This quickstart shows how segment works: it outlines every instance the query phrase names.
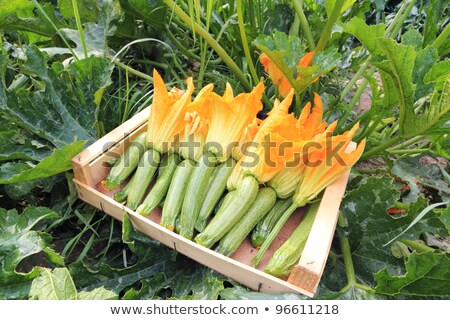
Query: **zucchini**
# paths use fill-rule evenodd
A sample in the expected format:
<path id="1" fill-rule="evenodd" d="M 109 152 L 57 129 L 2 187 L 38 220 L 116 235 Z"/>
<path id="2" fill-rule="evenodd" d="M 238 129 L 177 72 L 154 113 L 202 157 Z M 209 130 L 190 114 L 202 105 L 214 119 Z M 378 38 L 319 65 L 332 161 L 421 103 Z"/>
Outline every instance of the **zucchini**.
<path id="1" fill-rule="evenodd" d="M 298 207 L 295 203 L 292 203 L 289 207 L 282 215 L 277 222 L 261 246 L 258 252 L 253 258 L 251 261 L 253 267 L 257 267 L 265 253 L 274 240 L 285 223 L 292 214 Z"/>
<path id="2" fill-rule="evenodd" d="M 228 256 L 235 252 L 257 223 L 269 212 L 276 202 L 277 196 L 275 191 L 272 188 L 269 187 L 265 188 L 261 188 L 258 193 L 257 197 L 249 209 L 244 215 L 222 239 L 221 239 L 216 251 L 226 256 Z"/>
<path id="3" fill-rule="evenodd" d="M 116 201 L 121 203 L 126 201 L 129 193 L 130 188 L 133 183 L 133 180 L 137 179 L 137 176 L 133 174 L 132 178 L 130 179 L 123 189 L 115 193 L 113 199 Z"/>
<path id="4" fill-rule="evenodd" d="M 223 205 L 205 229 L 205 230 L 196 236 L 195 241 L 199 244 L 208 248 L 209 248 L 220 239 L 234 226 L 250 207 L 256 198 L 258 193 L 259 184 L 255 177 L 251 176 L 246 176 L 240 183 L 235 192 L 229 194 L 229 202 Z"/>
<path id="5" fill-rule="evenodd" d="M 287 199 L 278 199 L 267 215 L 262 219 L 258 223 L 252 232 L 251 238 L 251 242 L 254 248 L 258 248 L 262 245 L 264 241 L 270 233 L 273 228 L 282 215 L 289 207 L 292 203 L 292 197 Z"/>
<path id="6" fill-rule="evenodd" d="M 160 162 L 160 153 L 153 149 L 147 149 L 142 156 L 135 174 L 137 178 L 132 180 L 133 183 L 131 184 L 127 200 L 127 205 L 130 209 L 135 210 L 139 206 L 143 199 L 148 188 L 157 169 Z"/>
<path id="7" fill-rule="evenodd" d="M 233 170 L 236 163 L 234 159 L 230 158 L 225 162 L 216 167 L 212 175 L 210 183 L 204 196 L 204 200 L 196 222 L 195 223 L 195 229 L 200 232 L 204 230 L 206 226 L 207 220 L 217 205 L 223 194 L 226 189 L 227 181 Z"/>
<path id="8" fill-rule="evenodd" d="M 141 205 L 137 208 L 136 213 L 143 215 L 149 215 L 162 201 L 166 195 L 171 181 L 178 164 L 180 161 L 180 156 L 177 154 L 172 154 L 168 155 L 166 154 L 163 159 L 160 165 L 158 176 L 156 182 L 146 197 Z"/>
<path id="9" fill-rule="evenodd" d="M 162 211 L 161 225 L 173 231 L 174 229 L 176 220 L 180 213 L 184 197 L 185 191 L 192 173 L 196 164 L 192 160 L 186 159 L 179 164 L 176 169 L 169 187 L 164 204 Z"/>
<path id="10" fill-rule="evenodd" d="M 119 187 L 131 174 L 135 170 L 139 163 L 140 158 L 147 148 L 146 132 L 140 134 L 130 143 L 129 147 L 125 150 L 123 154 L 111 169 L 107 177 L 103 186 L 109 190 L 113 190 Z"/>
<path id="11" fill-rule="evenodd" d="M 266 272 L 277 277 L 284 277 L 289 275 L 295 263 L 299 260 L 307 240 L 315 218 L 317 212 L 320 205 L 319 200 L 311 205 L 307 213 L 294 231 L 285 243 L 277 250 L 276 250 L 265 269 Z"/>
<path id="12" fill-rule="evenodd" d="M 197 164 L 192 174 L 187 187 L 186 190 L 183 202 L 180 219 L 180 235 L 191 240 L 194 232 L 194 227 L 202 205 L 205 191 L 215 167 L 210 164 L 207 155 L 204 155 L 202 159 Z"/>

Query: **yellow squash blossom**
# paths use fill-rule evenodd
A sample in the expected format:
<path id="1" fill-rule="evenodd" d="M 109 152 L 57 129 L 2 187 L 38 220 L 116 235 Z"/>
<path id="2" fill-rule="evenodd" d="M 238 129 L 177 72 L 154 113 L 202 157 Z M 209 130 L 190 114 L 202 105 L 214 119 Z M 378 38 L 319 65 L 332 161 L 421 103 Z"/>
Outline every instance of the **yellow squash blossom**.
<path id="1" fill-rule="evenodd" d="M 265 72 L 267 72 L 269 77 L 276 87 L 277 87 L 279 95 L 284 98 L 288 95 L 290 90 L 293 88 L 286 77 L 274 62 L 264 53 L 260 54 L 260 61 L 264 68 Z M 304 55 L 300 60 L 298 66 L 304 68 L 311 66 L 314 52 L 309 52 Z M 296 80 L 300 79 L 299 75 Z M 317 81 L 316 78 L 313 82 Z"/>
<path id="2" fill-rule="evenodd" d="M 305 105 L 297 121 L 296 128 L 304 140 L 322 141 L 331 135 L 337 125 L 337 121 L 326 127 L 326 122 L 322 121 L 323 113 L 323 104 L 319 94 L 314 94 L 314 107 L 311 112 L 312 104 L 309 102 Z M 304 163 L 304 159 L 298 159 L 296 163 L 283 169 L 274 176 L 268 183 L 276 192 L 279 198 L 287 198 L 293 195 L 297 186 L 303 178 L 305 164 Z"/>
<path id="3" fill-rule="evenodd" d="M 322 142 L 326 144 L 324 147 L 312 152 L 308 156 L 308 160 L 303 171 L 303 178 L 296 190 L 294 197 L 294 203 L 298 206 L 303 206 L 316 198 L 319 193 L 352 167 L 361 156 L 365 146 L 365 139 L 360 142 L 354 150 L 349 147 L 352 138 L 359 125 L 355 125 L 353 129 L 342 135 L 336 136 Z M 333 153 L 334 149 L 338 152 Z"/>
<path id="4" fill-rule="evenodd" d="M 168 93 L 163 80 L 155 68 L 153 72 L 154 86 L 154 94 L 148 123 L 147 140 L 151 147 L 161 153 L 166 153 L 175 139 L 179 139 L 183 132 L 185 127 L 185 115 L 188 105 L 191 101 L 191 96 L 194 89 L 193 81 L 191 77 L 186 80 L 187 86 L 187 90 L 183 92 L 177 89 L 173 89 Z"/>
<path id="5" fill-rule="evenodd" d="M 242 93 L 235 97 L 233 94 L 231 86 L 227 83 L 225 93 L 221 96 L 214 94 L 211 120 L 206 140 L 208 147 L 208 152 L 214 155 L 219 162 L 224 162 L 232 155 L 232 146 L 236 147 L 242 137 L 243 133 L 249 124 L 253 122 L 257 114 L 262 108 L 262 104 L 261 100 L 263 92 L 265 88 L 263 83 L 259 83 L 250 93 Z"/>
<path id="6" fill-rule="evenodd" d="M 227 186 L 231 189 L 235 189 L 244 175 L 252 175 L 261 183 L 265 183 L 275 176 L 277 172 L 284 168 L 287 162 L 293 160 L 295 156 L 299 153 L 306 142 L 303 138 L 300 131 L 296 129 L 297 121 L 293 114 L 289 114 L 288 111 L 292 101 L 294 92 L 293 89 L 281 103 L 276 99 L 273 109 L 269 113 L 268 117 L 263 121 L 251 145 L 247 150 L 246 154 L 240 159 L 228 181 Z"/>
<path id="7" fill-rule="evenodd" d="M 203 149 L 208 131 L 209 127 L 213 97 L 212 92 L 214 86 L 213 84 L 209 84 L 200 91 L 194 101 L 187 106 L 187 111 L 184 118 L 186 126 L 177 151 L 186 159 L 191 159 L 198 162 L 203 154 Z"/>

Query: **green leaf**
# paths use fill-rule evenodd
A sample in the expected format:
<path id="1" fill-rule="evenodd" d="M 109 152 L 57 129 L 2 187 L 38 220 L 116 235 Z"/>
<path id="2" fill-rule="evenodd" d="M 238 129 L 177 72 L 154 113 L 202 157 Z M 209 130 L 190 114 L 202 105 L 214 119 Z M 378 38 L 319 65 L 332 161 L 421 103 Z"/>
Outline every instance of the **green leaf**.
<path id="1" fill-rule="evenodd" d="M 227 300 L 297 300 L 304 299 L 307 297 L 291 293 L 265 293 L 252 291 L 246 288 L 239 285 L 234 286 L 236 287 L 230 288 L 226 288 L 220 292 L 220 298 Z"/>
<path id="2" fill-rule="evenodd" d="M 105 89 L 112 84 L 111 75 L 114 67 L 112 63 L 108 60 L 96 57 L 92 57 L 78 61 L 72 64 L 70 72 L 74 77 L 76 84 L 83 94 L 83 100 L 80 102 L 99 108 L 102 96 Z"/>
<path id="3" fill-rule="evenodd" d="M 401 36 L 401 44 L 404 45 L 408 46 L 412 46 L 418 51 L 422 48 L 423 38 L 419 31 L 415 29 L 410 29 Z"/>
<path id="4" fill-rule="evenodd" d="M 29 0 L 0 0 L 0 29 L 16 31 L 18 30 L 46 36 L 51 36 L 55 34 L 56 30 L 44 15 L 38 10 L 34 14 L 34 6 Z M 68 27 L 66 23 L 56 17 L 54 8 L 49 2 L 42 5 L 43 9 L 52 22 L 56 25 L 57 28 L 61 28 Z"/>
<path id="5" fill-rule="evenodd" d="M 120 0 L 120 4 L 121 4 L 124 10 L 130 13 L 134 16 L 141 17 L 146 22 L 153 27 L 161 29 L 164 26 L 168 12 L 168 8 L 164 1 L 160 0 Z"/>
<path id="6" fill-rule="evenodd" d="M 422 115 L 416 118 L 415 125 L 418 129 L 415 129 L 423 134 L 445 134 L 449 132 L 448 128 L 450 124 L 450 77 L 449 75 L 443 84 L 442 88 L 436 87 L 431 96 L 429 105 L 422 111 Z"/>
<path id="7" fill-rule="evenodd" d="M 450 73 L 450 59 L 445 59 L 447 60 L 441 61 L 433 65 L 425 75 L 423 80 L 425 84 L 432 83 L 439 81 L 443 81 L 449 77 Z"/>
<path id="8" fill-rule="evenodd" d="M 51 155 L 51 149 L 47 146 L 42 144 L 28 136 L 26 136 L 21 133 L 19 128 L 15 127 L 15 128 L 9 131 L 0 131 L 0 161 L 21 159 L 24 160 L 34 160 L 39 161 Z"/>
<path id="9" fill-rule="evenodd" d="M 78 295 L 72 278 L 67 268 L 56 268 L 52 270 L 45 268 L 41 268 L 40 276 L 32 281 L 29 296 L 29 298 L 35 300 L 76 300 Z"/>
<path id="10" fill-rule="evenodd" d="M 391 39 L 378 39 L 377 43 L 382 51 L 386 56 L 388 60 L 381 62 L 376 62 L 375 65 L 391 76 L 397 95 L 400 107 L 399 123 L 400 125 L 400 133 L 406 135 L 411 134 L 415 134 L 417 130 L 415 126 L 415 116 L 413 108 L 414 101 L 415 87 L 412 80 L 414 65 L 413 61 L 415 61 L 417 54 L 412 46 L 407 46 L 401 45 Z"/>
<path id="11" fill-rule="evenodd" d="M 0 255 L 2 259 L 0 266 L 0 299 L 18 299 L 26 297 L 30 288 L 31 281 L 39 275 L 39 268 L 33 268 L 30 272 L 26 273 L 17 272 L 16 269 L 19 263 L 26 258 L 41 252 L 47 252 L 56 255 L 53 250 L 49 247 L 51 238 L 48 234 L 34 230 L 38 224 L 46 223 L 60 217 L 56 213 L 47 208 L 39 207 L 31 207 L 24 210 L 22 214 L 18 214 L 17 210 L 10 210 L 0 209 Z"/>
<path id="12" fill-rule="evenodd" d="M 392 275 L 385 268 L 375 275 L 375 279 L 377 282 L 376 291 L 388 295 L 396 295 L 403 294 L 422 297 L 431 296 L 450 297 L 450 260 L 445 253 L 437 253 L 430 251 L 431 252 L 419 253 L 413 252 L 408 258 L 406 262 L 406 273 L 402 275 Z"/>
<path id="13" fill-rule="evenodd" d="M 343 31 L 351 34 L 357 38 L 364 46 L 368 50 L 371 55 L 378 55 L 380 51 L 379 47 L 377 43 L 377 39 L 383 37 L 385 32 L 385 25 L 382 23 L 375 25 L 367 25 L 365 21 L 357 17 L 353 17 L 347 24 Z"/>
<path id="14" fill-rule="evenodd" d="M 101 8 L 99 4 L 96 0 L 78 0 L 77 5 L 80 18 L 82 22 L 88 21 L 90 22 L 97 21 Z M 72 4 L 72 0 L 58 0 L 58 7 L 60 11 L 62 16 L 66 18 L 74 18 L 74 14 Z"/>
<path id="15" fill-rule="evenodd" d="M 386 210 L 394 206 L 400 195 L 399 191 L 394 187 L 392 178 L 368 178 L 366 182 L 355 189 L 348 192 L 342 201 L 341 209 L 349 224 L 346 230 L 353 249 L 352 257 L 355 267 L 356 274 L 368 284 L 373 284 L 373 274 L 384 268 L 394 274 L 399 274 L 404 270 L 403 261 L 393 256 L 389 248 L 384 245 L 404 230 L 427 205 L 427 201 L 423 198 L 419 198 L 417 202 L 411 204 L 407 215 L 395 218 L 389 215 Z M 418 239 L 423 232 L 428 232 L 445 235 L 447 231 L 435 212 L 431 212 L 400 237 L 400 239 Z"/>
<path id="16" fill-rule="evenodd" d="M 445 179 L 437 161 L 431 157 L 426 155 L 418 155 L 420 156 L 401 158 L 396 161 L 391 171 L 395 176 L 407 182 L 410 189 L 409 193 L 401 200 L 406 203 L 416 202 L 420 195 L 420 188 L 422 187 L 429 188 L 438 192 L 442 200 L 450 199 L 450 188 L 448 184 L 444 179 Z"/>
<path id="17" fill-rule="evenodd" d="M 36 165 L 36 166 L 21 162 L 6 162 L 0 166 L 0 184 L 15 183 L 34 180 L 51 176 L 67 171 L 71 169 L 70 160 L 81 151 L 86 141 L 77 141 L 60 149 L 55 149 L 51 156 L 46 158 Z"/>
<path id="18" fill-rule="evenodd" d="M 432 47 L 428 47 L 419 51 L 414 64 L 413 76 L 412 81 L 416 85 L 415 94 L 415 101 L 422 97 L 432 92 L 434 88 L 434 85 L 429 83 L 424 83 L 424 77 L 436 63 L 438 61 L 439 57 L 438 53 L 436 49 Z"/>
<path id="19" fill-rule="evenodd" d="M 439 31 L 439 22 L 444 21 L 441 17 L 444 10 L 444 5 L 449 3 L 445 0 L 430 0 L 425 7 L 426 18 L 423 31 L 424 37 L 423 45 L 424 47 L 428 45 L 435 40 Z"/>
<path id="20" fill-rule="evenodd" d="M 78 295 L 78 300 L 114 300 L 118 299 L 118 295 L 113 292 L 102 287 L 99 287 L 89 292 L 83 291 L 79 292 Z"/>

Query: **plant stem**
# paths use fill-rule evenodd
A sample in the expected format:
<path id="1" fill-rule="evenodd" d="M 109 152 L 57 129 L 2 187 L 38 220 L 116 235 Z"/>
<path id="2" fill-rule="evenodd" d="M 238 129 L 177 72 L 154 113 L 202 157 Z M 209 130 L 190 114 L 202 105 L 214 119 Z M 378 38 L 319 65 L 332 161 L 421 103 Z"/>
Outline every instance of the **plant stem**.
<path id="1" fill-rule="evenodd" d="M 236 6 L 238 18 L 238 22 L 244 53 L 246 58 L 250 73 L 253 79 L 254 84 L 257 85 L 259 82 L 258 76 L 254 65 L 252 59 L 249 48 L 246 34 L 242 9 L 242 1 L 240 0 L 236 0 Z"/>
<path id="2" fill-rule="evenodd" d="M 386 149 L 400 141 L 400 140 L 404 138 L 400 135 L 399 135 L 388 140 L 374 148 L 371 149 L 366 152 L 364 152 L 360 159 L 361 161 L 379 154 L 381 152 L 385 151 Z"/>
<path id="3" fill-rule="evenodd" d="M 400 154 L 398 155 L 405 154 L 413 154 L 425 152 L 429 151 L 429 148 L 425 148 L 421 149 L 402 149 L 396 150 L 398 149 L 392 150 L 385 150 L 390 154 Z"/>
<path id="4" fill-rule="evenodd" d="M 341 9 L 344 4 L 345 0 L 336 0 L 332 11 L 330 15 L 327 20 L 327 22 L 320 38 L 315 50 L 317 52 L 324 50 L 329 39 L 331 35 L 332 28 L 335 23 L 338 19 L 339 18 Z"/>
<path id="5" fill-rule="evenodd" d="M 225 64 L 226 64 L 239 80 L 241 84 L 247 91 L 251 91 L 252 87 L 244 74 L 229 55 L 225 51 L 209 33 L 198 24 L 192 21 L 190 17 L 172 0 L 163 0 L 173 11 L 179 18 L 187 24 L 193 26 L 195 31 L 212 47 L 223 60 Z"/>
<path id="6" fill-rule="evenodd" d="M 402 149 L 407 147 L 423 139 L 423 136 L 416 136 L 397 145 L 389 149 L 388 151 L 393 151 L 398 149 Z"/>
<path id="7" fill-rule="evenodd" d="M 356 276 L 353 263 L 351 254 L 351 250 L 348 238 L 344 237 L 339 237 L 340 244 L 342 252 L 348 283 L 351 286 L 356 284 Z M 340 213 L 339 220 L 340 220 L 344 217 Z"/>
<path id="8" fill-rule="evenodd" d="M 84 36 L 84 31 L 82 26 L 78 8 L 76 0 L 71 0 L 74 15 L 78 31 L 85 59 L 86 58 L 88 58 L 88 53 Z"/>
<path id="9" fill-rule="evenodd" d="M 117 60 L 113 60 L 115 61 L 111 61 L 119 67 L 123 69 L 128 71 L 128 72 L 153 83 L 153 78 L 150 76 L 146 74 L 132 68 L 124 64 Z"/>
<path id="10" fill-rule="evenodd" d="M 315 44 L 308 21 L 305 15 L 302 6 L 303 8 L 303 0 L 293 0 L 292 3 L 294 7 L 294 9 L 300 21 L 302 28 L 307 40 L 309 49 L 311 51 L 315 51 L 316 47 L 315 48 Z"/>
<path id="11" fill-rule="evenodd" d="M 408 3 L 409 2 L 405 1 L 402 7 L 406 5 L 404 12 L 400 13 L 401 8 L 394 19 L 394 20 L 386 32 L 386 36 L 390 38 L 394 38 L 398 33 L 403 25 L 405 20 L 406 20 L 415 4 L 416 0 L 412 0 Z"/>
<path id="12" fill-rule="evenodd" d="M 420 253 L 423 252 L 434 251 L 434 249 L 424 244 L 417 241 L 411 240 L 401 240 L 400 242 L 404 244 L 414 250 L 415 250 Z"/>
<path id="13" fill-rule="evenodd" d="M 450 35 L 450 24 L 447 24 L 447 26 L 445 28 L 439 35 L 433 43 L 432 45 L 435 49 L 439 49 L 442 44 L 444 44 L 447 39 Z"/>

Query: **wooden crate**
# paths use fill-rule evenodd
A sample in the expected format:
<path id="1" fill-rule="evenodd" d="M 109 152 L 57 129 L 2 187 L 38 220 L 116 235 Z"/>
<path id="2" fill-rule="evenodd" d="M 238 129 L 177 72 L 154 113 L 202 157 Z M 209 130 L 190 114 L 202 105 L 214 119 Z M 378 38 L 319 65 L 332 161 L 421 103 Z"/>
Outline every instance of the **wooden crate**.
<path id="1" fill-rule="evenodd" d="M 289 236 L 301 220 L 304 212 L 300 207 L 289 219 L 265 255 L 257 269 L 250 266 L 250 261 L 257 251 L 251 245 L 248 238 L 231 257 L 226 257 L 180 236 L 160 226 L 161 209 L 157 209 L 148 217 L 141 216 L 123 205 L 112 199 L 113 193 L 104 190 L 101 186 L 101 182 L 108 174 L 109 168 L 104 162 L 121 154 L 130 142 L 140 133 L 146 130 L 149 112 L 147 108 L 97 141 L 72 159 L 72 165 L 74 172 L 74 181 L 79 198 L 121 221 L 126 211 L 137 230 L 150 237 L 216 271 L 254 290 L 264 292 L 289 292 L 298 293 L 313 297 L 321 277 L 329 252 L 338 217 L 338 209 L 346 188 L 348 173 L 344 175 L 325 190 L 318 212 L 300 260 L 287 279 L 280 279 L 268 274 L 263 271 L 273 253 Z"/>

